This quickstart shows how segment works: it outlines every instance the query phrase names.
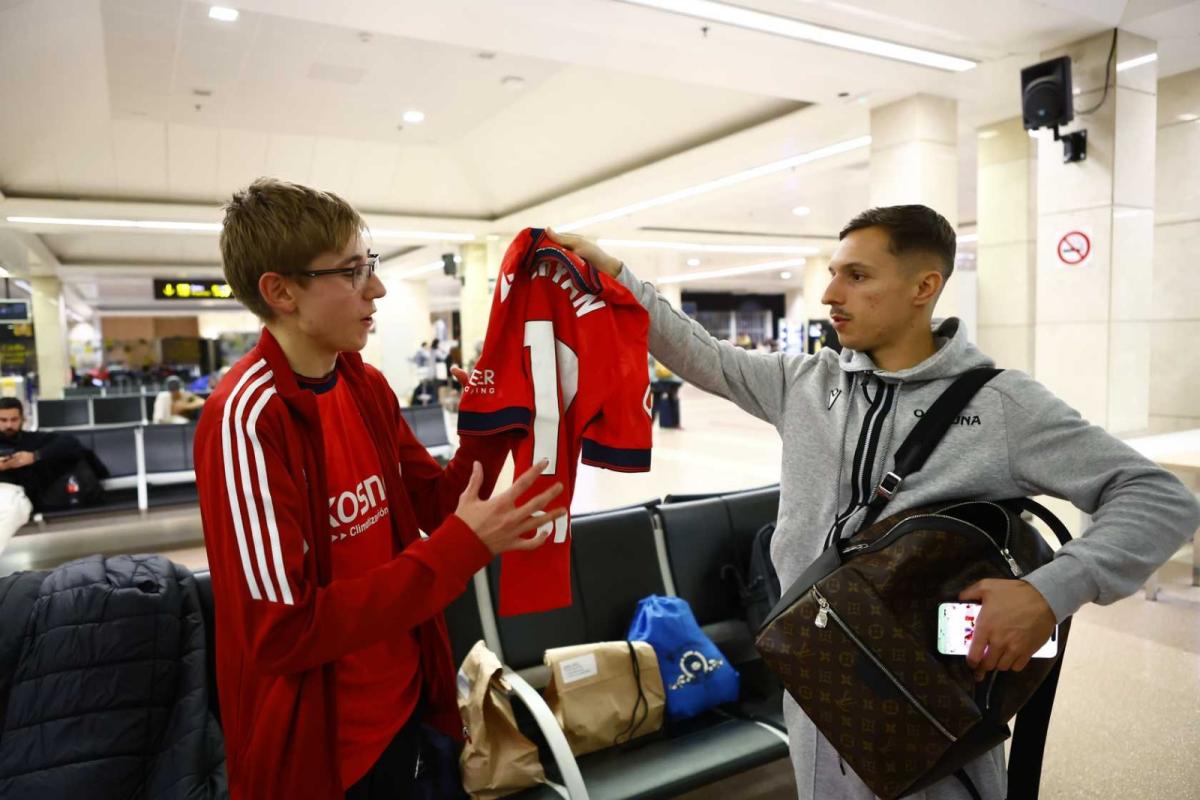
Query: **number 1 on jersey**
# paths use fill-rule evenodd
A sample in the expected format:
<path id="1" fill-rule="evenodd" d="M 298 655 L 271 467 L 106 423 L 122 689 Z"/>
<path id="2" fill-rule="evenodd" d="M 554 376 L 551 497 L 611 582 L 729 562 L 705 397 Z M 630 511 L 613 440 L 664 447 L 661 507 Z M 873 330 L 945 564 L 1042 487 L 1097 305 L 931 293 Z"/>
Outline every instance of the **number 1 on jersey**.
<path id="1" fill-rule="evenodd" d="M 530 351 L 530 366 L 534 391 L 535 416 L 531 434 L 533 438 L 533 462 L 546 458 L 549 464 L 543 475 L 552 476 L 557 474 L 557 460 L 561 430 L 562 415 L 570 408 L 578 390 L 578 355 L 563 342 L 555 338 L 552 320 L 530 320 L 525 323 L 524 344 Z M 562 516 L 557 522 L 554 541 L 560 543 L 566 540 L 567 518 Z M 559 401 L 560 390 L 562 399 L 561 412 Z"/>

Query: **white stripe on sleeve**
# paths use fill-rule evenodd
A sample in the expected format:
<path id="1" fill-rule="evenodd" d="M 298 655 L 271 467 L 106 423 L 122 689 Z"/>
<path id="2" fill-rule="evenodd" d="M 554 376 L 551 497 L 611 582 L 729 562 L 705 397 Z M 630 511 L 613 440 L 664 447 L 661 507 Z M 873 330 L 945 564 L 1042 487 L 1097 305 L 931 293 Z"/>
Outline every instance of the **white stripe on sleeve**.
<path id="1" fill-rule="evenodd" d="M 269 369 L 242 393 L 236 408 L 234 424 L 237 436 L 238 464 L 245 503 L 249 520 L 256 563 L 268 601 L 277 602 L 276 592 L 269 573 L 255 493 L 248 464 L 244 417 L 248 401 L 257 389 L 273 377 L 273 373 Z"/>
<path id="2" fill-rule="evenodd" d="M 227 493 L 241 561 L 251 596 L 255 600 L 261 599 L 261 593 L 249 557 L 243 524 L 237 484 L 234 475 L 230 430 L 231 411 L 240 391 L 252 375 L 267 364 L 264 359 L 259 361 L 246 370 L 227 399 L 224 407 L 221 428 L 221 442 Z"/>
<path id="3" fill-rule="evenodd" d="M 256 430 L 257 421 L 263 408 L 272 395 L 277 391 L 272 386 L 263 392 L 254 406 L 249 417 L 247 427 L 255 455 L 259 493 L 268 530 L 276 579 L 279 585 L 282 599 L 285 604 L 292 605 L 294 601 L 284 567 L 280 538 L 262 449 Z"/>

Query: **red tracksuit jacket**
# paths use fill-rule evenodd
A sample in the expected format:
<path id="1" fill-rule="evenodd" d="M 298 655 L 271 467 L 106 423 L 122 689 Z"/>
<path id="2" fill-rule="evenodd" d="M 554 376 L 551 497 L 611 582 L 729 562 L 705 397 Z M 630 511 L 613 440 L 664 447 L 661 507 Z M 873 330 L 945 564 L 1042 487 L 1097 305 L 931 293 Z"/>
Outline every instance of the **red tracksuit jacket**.
<path id="1" fill-rule="evenodd" d="M 321 426 L 338 424 L 318 417 L 315 395 L 299 387 L 278 342 L 265 329 L 258 345 L 232 368 L 207 402 L 195 436 L 194 460 L 214 595 L 217 675 L 230 789 L 234 800 L 343 798 L 337 759 L 333 664 L 340 657 L 379 640 L 381 631 L 417 629 L 428 722 L 458 739 L 463 725 L 456 708 L 455 667 L 441 610 L 463 591 L 469 578 L 491 560 L 491 552 L 453 512 L 469 478 L 472 460 L 493 461 L 462 450 L 444 472 L 412 434 L 384 377 L 355 354 L 342 354 L 338 361 L 339 380 L 347 381 L 379 452 L 397 555 L 360 578 L 331 582 L 328 503 Z M 433 534 L 421 540 L 418 528 Z"/>

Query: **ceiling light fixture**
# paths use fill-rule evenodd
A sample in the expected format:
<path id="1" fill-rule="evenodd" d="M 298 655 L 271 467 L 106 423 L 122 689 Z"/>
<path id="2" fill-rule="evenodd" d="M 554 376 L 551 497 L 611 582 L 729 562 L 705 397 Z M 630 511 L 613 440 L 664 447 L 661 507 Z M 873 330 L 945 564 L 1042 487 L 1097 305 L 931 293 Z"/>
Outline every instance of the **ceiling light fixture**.
<path id="1" fill-rule="evenodd" d="M 677 283 L 720 278 L 770 271 L 802 266 L 806 263 L 806 259 L 798 258 L 769 262 L 753 265 L 696 273 L 689 273 L 659 277 L 656 282 L 660 284 Z"/>
<path id="2" fill-rule="evenodd" d="M 444 269 L 444 262 L 440 259 L 402 272 L 397 273 L 395 277 L 402 279 L 406 279 L 420 276 L 440 271 Z"/>
<path id="3" fill-rule="evenodd" d="M 686 260 L 687 266 L 692 267 L 697 267 L 701 265 L 701 260 L 697 258 L 690 258 Z"/>
<path id="4" fill-rule="evenodd" d="M 40 225 L 57 225 L 155 230 L 195 232 L 208 232 L 219 233 L 222 227 L 220 223 L 149 220 L 74 218 L 27 216 L 9 216 L 5 218 L 9 223 Z"/>
<path id="5" fill-rule="evenodd" d="M 600 247 L 643 249 L 654 249 L 687 252 L 741 254 L 780 254 L 813 255 L 819 252 L 819 248 L 815 246 L 716 244 L 642 240 L 608 239 L 602 238 L 597 241 Z"/>
<path id="6" fill-rule="evenodd" d="M 402 118 L 405 123 L 412 124 L 421 124 L 426 118 L 424 112 L 414 109 L 403 112 Z"/>
<path id="7" fill-rule="evenodd" d="M 1151 63 L 1157 61 L 1157 53 L 1152 53 L 1134 58 L 1123 62 L 1119 62 L 1116 67 L 1116 72 L 1121 72 Z"/>
<path id="8" fill-rule="evenodd" d="M 978 236 L 977 232 L 972 234 L 966 234 L 957 236 L 957 244 L 966 244 L 978 242 Z"/>
<path id="9" fill-rule="evenodd" d="M 872 138 L 866 135 L 833 144 L 811 151 L 682 189 L 643 201 L 625 206 L 566 224 L 553 225 L 555 231 L 570 232 L 587 225 L 610 220 L 738 184 L 752 179 L 769 175 L 823 159 L 869 146 Z"/>
<path id="10" fill-rule="evenodd" d="M 24 216 L 6 216 L 9 223 L 35 225 L 54 225 L 129 229 L 205 233 L 219 233 L 222 229 L 222 223 L 178 221 L 56 217 Z M 391 239 L 469 242 L 475 239 L 474 234 L 467 233 L 389 229 L 371 230 L 373 238 Z"/>
<path id="11" fill-rule="evenodd" d="M 986 140 L 994 138 L 998 136 L 999 132 L 994 129 L 986 129 L 978 132 L 978 138 L 982 140 Z"/>
<path id="12" fill-rule="evenodd" d="M 794 274 L 789 271 L 781 272 L 779 277 L 784 280 L 788 280 L 792 278 Z"/>
<path id="13" fill-rule="evenodd" d="M 792 214 L 798 217 L 808 216 L 811 212 L 810 208 L 806 206 L 797 206 L 792 209 Z"/>
<path id="14" fill-rule="evenodd" d="M 1185 113 L 1178 115 L 1177 119 L 1182 122 L 1192 122 L 1200 119 L 1200 115 L 1193 113 Z"/>
<path id="15" fill-rule="evenodd" d="M 978 65 L 976 61 L 838 30 L 777 15 L 706 0 L 623 0 L 629 3 L 785 37 L 953 72 L 960 72 L 972 69 Z"/>
<path id="16" fill-rule="evenodd" d="M 217 6 L 211 6 L 208 15 L 211 19 L 224 22 L 233 22 L 237 20 L 239 16 L 239 11 L 233 8 Z"/>
<path id="17" fill-rule="evenodd" d="M 411 239 L 441 241 L 466 242 L 474 241 L 476 237 L 470 233 L 447 232 L 412 230 L 390 229 L 370 229 L 372 239 Z"/>

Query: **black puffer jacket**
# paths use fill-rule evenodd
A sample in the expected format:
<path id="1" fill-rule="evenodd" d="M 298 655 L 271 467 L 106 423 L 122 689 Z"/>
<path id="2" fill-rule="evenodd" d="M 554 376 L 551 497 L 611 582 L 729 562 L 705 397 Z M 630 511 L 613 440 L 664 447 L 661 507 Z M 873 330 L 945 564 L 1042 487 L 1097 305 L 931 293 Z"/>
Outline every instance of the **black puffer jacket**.
<path id="1" fill-rule="evenodd" d="M 0 586 L 0 605 L 7 613 L 27 605 L 29 613 L 0 616 L 0 647 L 12 641 L 10 625 L 24 630 L 16 661 L 0 653 L 0 668 L 12 671 L 0 676 L 3 715 L 0 733 L 0 798 L 49 798 L 86 797 L 90 800 L 207 800 L 227 797 L 222 736 L 209 708 L 203 621 L 194 579 L 188 571 L 157 555 L 104 557 L 93 556 L 66 564 L 47 574 L 31 604 L 27 603 L 29 575 L 5 578 Z"/>

